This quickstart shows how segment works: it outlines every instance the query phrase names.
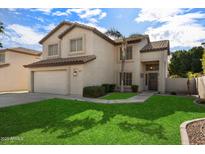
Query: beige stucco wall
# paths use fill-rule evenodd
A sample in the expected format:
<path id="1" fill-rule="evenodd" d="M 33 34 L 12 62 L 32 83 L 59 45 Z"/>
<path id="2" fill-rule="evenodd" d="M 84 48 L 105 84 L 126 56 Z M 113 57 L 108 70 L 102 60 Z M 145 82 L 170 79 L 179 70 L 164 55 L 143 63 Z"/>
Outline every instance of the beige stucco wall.
<path id="1" fill-rule="evenodd" d="M 96 59 L 90 62 L 83 65 L 75 65 L 60 67 L 55 67 L 39 68 L 39 70 L 53 70 L 61 68 L 66 68 L 68 72 L 69 86 L 68 94 L 82 94 L 83 87 L 88 86 L 96 85 L 100 85 L 104 83 L 115 83 L 119 84 L 119 73 L 121 69 L 121 63 L 119 59 L 120 51 L 120 46 L 115 46 L 97 35 L 91 31 L 76 27 L 68 33 L 61 40 L 57 37 L 70 26 L 65 25 L 57 31 L 43 43 L 43 59 L 60 57 L 64 58 L 68 57 L 88 55 L 96 55 Z M 140 42 L 133 44 L 133 59 L 125 62 L 125 72 L 132 72 L 133 76 L 133 84 L 139 85 L 139 89 L 140 91 L 144 90 L 144 80 L 141 76 L 141 73 L 144 73 L 144 66 L 142 62 L 153 61 L 159 61 L 159 86 L 158 84 L 159 91 L 164 92 L 165 90 L 165 79 L 167 75 L 167 51 L 158 51 L 146 53 L 140 53 L 140 51 L 147 43 L 147 39 L 145 39 Z M 83 51 L 74 54 L 70 52 L 70 39 L 78 38 L 83 37 Z M 54 57 L 47 57 L 48 44 L 54 44 L 59 43 L 59 55 Z M 32 82 L 32 75 L 31 75 L 33 71 L 38 71 L 38 69 L 31 69 L 30 77 L 29 77 Z M 73 76 L 74 69 L 78 71 L 78 76 Z M 32 91 L 32 86 L 30 88 Z"/>
<path id="2" fill-rule="evenodd" d="M 8 63 L 9 65 L 5 67 L 0 67 L 0 91 L 11 91 L 24 90 L 28 90 L 28 76 L 29 72 L 27 68 L 24 68 L 23 65 L 25 65 L 29 64 L 38 60 L 39 56 L 36 56 L 24 54 L 13 52 L 8 51 L 6 52 L 5 53 L 5 63 Z"/>
<path id="3" fill-rule="evenodd" d="M 83 93 L 84 76 L 85 72 L 83 65 L 73 65 L 69 67 L 71 68 L 70 71 L 71 69 L 70 78 L 70 94 L 77 95 L 82 95 Z M 74 73 L 76 70 L 77 74 L 75 76 Z"/>
<path id="4" fill-rule="evenodd" d="M 89 55 L 95 54 L 94 53 L 94 35 L 92 31 L 91 33 L 91 31 L 76 27 L 76 28 L 73 29 L 62 38 L 61 45 L 61 57 L 63 58 L 76 56 Z M 82 37 L 83 39 L 83 50 L 80 52 L 70 52 L 70 40 L 73 39 L 80 38 Z"/>
<path id="5" fill-rule="evenodd" d="M 140 91 L 142 90 L 142 86 L 140 77 L 140 73 L 142 68 L 142 66 L 140 58 L 140 50 L 147 44 L 147 40 L 145 39 L 141 41 L 141 42 L 133 44 L 129 44 L 133 46 L 133 52 L 132 54 L 133 58 L 134 59 L 125 61 L 125 66 L 124 68 L 125 72 L 132 72 L 132 84 L 139 85 L 139 89 Z M 115 80 L 118 85 L 119 85 L 120 81 L 119 80 L 119 74 L 121 70 L 120 52 L 120 46 L 117 46 L 115 52 Z"/>
<path id="6" fill-rule="evenodd" d="M 196 78 L 196 82 L 197 80 L 198 81 L 197 85 L 200 98 L 205 99 L 205 76 L 201 77 L 199 77 L 198 80 Z"/>
<path id="7" fill-rule="evenodd" d="M 99 85 L 103 84 L 104 83 L 114 83 L 114 68 L 115 64 L 114 57 L 114 49 L 115 49 L 114 45 L 111 44 L 105 40 L 93 33 L 93 47 L 91 50 L 96 56 L 97 57 L 94 61 L 90 62 L 85 65 L 84 66 L 85 69 L 84 74 L 84 86 Z"/>
<path id="8" fill-rule="evenodd" d="M 162 50 L 158 51 L 150 52 L 145 52 L 140 54 L 140 58 L 141 62 L 158 61 L 159 61 L 158 82 L 158 91 L 162 92 L 163 94 L 165 91 L 166 85 L 167 69 L 167 62 L 168 54 L 167 50 Z M 144 73 L 143 70 L 142 73 Z"/>
<path id="9" fill-rule="evenodd" d="M 43 44 L 43 50 L 42 59 L 53 58 L 60 57 L 61 55 L 61 40 L 57 37 L 68 28 L 69 28 L 69 25 L 63 25 L 63 26 L 54 33 L 53 33 L 51 37 L 47 38 L 43 43 L 42 46 Z M 50 44 L 58 44 L 59 51 L 59 55 L 51 57 L 48 57 L 48 45 L 52 45 Z"/>
<path id="10" fill-rule="evenodd" d="M 184 93 L 188 93 L 187 82 L 187 78 L 166 78 L 166 92 L 167 92 L 170 93 L 168 92 Z M 194 94 L 196 93 L 196 88 L 195 79 L 192 79 L 190 82 L 190 89 L 193 95 Z"/>

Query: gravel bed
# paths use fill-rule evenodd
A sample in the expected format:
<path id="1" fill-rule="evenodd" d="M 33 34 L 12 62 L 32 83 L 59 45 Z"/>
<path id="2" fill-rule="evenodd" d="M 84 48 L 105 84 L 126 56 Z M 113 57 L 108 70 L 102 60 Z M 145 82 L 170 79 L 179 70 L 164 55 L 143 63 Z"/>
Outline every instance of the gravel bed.
<path id="1" fill-rule="evenodd" d="M 205 120 L 199 120 L 201 121 L 196 121 L 187 125 L 187 132 L 189 139 L 190 144 L 195 145 L 205 145 Z"/>

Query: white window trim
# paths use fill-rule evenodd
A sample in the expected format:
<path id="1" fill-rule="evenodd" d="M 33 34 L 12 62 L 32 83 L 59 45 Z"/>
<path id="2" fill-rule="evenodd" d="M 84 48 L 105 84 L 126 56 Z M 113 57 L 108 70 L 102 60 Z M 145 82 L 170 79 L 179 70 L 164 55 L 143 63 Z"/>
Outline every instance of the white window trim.
<path id="1" fill-rule="evenodd" d="M 125 62 L 127 63 L 131 63 L 135 61 L 134 60 L 133 55 L 134 57 L 133 51 L 133 47 L 135 46 L 131 45 L 127 45 L 127 47 L 133 46 L 132 47 L 132 59 L 131 59 L 126 60 L 125 58 Z M 122 61 L 120 58 L 120 54 L 121 50 L 120 52 L 121 46 L 119 46 L 118 51 L 119 51 L 118 54 L 119 52 L 118 57 L 118 63 L 121 63 Z"/>
<path id="2" fill-rule="evenodd" d="M 123 86 L 128 88 L 132 86 L 133 84 L 133 72 L 131 71 L 126 71 L 123 73 L 131 73 L 132 74 L 131 77 L 132 75 L 131 81 L 131 85 L 125 85 Z M 118 83 L 120 87 L 120 73 L 122 72 L 118 72 Z"/>
<path id="3" fill-rule="evenodd" d="M 4 53 L 0 53 L 0 55 L 4 55 L 4 62 L 1 62 L 0 60 L 0 64 L 5 64 L 6 62 L 6 54 Z"/>
<path id="4" fill-rule="evenodd" d="M 55 58 L 60 56 L 59 52 L 60 54 L 60 47 L 59 43 L 50 43 L 52 44 L 48 44 L 47 47 L 47 54 L 48 58 Z M 58 50 L 56 55 L 49 55 L 49 46 L 51 45 L 57 45 L 58 47 L 57 48 Z"/>
<path id="5" fill-rule="evenodd" d="M 81 36 L 71 37 L 69 40 L 69 54 L 67 55 L 73 55 L 84 54 L 85 52 L 86 47 L 85 44 L 85 36 L 83 35 L 79 35 Z M 71 51 L 71 40 L 81 39 L 82 37 L 82 50 L 78 51 Z"/>

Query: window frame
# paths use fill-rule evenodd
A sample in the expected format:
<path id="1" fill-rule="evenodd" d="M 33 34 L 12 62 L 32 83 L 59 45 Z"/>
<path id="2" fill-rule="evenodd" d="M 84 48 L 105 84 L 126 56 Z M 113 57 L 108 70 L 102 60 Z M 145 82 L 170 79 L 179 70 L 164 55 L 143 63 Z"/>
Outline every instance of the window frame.
<path id="1" fill-rule="evenodd" d="M 145 69 L 147 71 L 159 71 L 159 64 L 146 64 Z"/>
<path id="2" fill-rule="evenodd" d="M 48 47 L 48 57 L 54 57 L 59 56 L 59 44 L 57 43 L 53 44 L 49 44 Z M 55 54 L 50 55 L 49 52 L 50 54 L 49 48 L 51 48 L 51 46 L 57 46 L 57 53 Z M 52 50 L 52 52 L 53 52 L 53 51 Z"/>
<path id="3" fill-rule="evenodd" d="M 0 56 L 4 55 L 3 56 L 3 58 L 1 59 L 0 57 L 0 65 L 1 64 L 5 64 L 6 59 L 5 54 L 6 53 L 0 53 Z M 2 59 L 4 60 L 2 61 L 1 62 Z"/>
<path id="4" fill-rule="evenodd" d="M 131 86 L 132 84 L 133 77 L 132 72 L 124 72 L 123 79 L 124 77 L 124 86 Z M 120 71 L 119 76 L 119 84 L 121 84 L 121 77 L 122 75 Z"/>
<path id="5" fill-rule="evenodd" d="M 83 37 L 77 37 L 79 38 L 74 38 L 70 39 L 69 43 L 70 41 L 70 53 L 77 53 L 82 52 L 84 47 L 83 44 L 84 40 Z M 78 41 L 81 40 L 81 48 L 82 49 L 78 50 Z M 75 50 L 72 50 L 72 41 L 75 41 Z"/>
<path id="6" fill-rule="evenodd" d="M 133 60 L 133 46 L 132 45 L 128 45 L 127 48 L 125 58 L 126 61 Z M 122 47 L 120 47 L 120 57 L 119 57 L 121 61 L 122 59 Z M 129 55 L 131 57 L 128 57 L 128 49 L 131 48 L 131 51 Z"/>

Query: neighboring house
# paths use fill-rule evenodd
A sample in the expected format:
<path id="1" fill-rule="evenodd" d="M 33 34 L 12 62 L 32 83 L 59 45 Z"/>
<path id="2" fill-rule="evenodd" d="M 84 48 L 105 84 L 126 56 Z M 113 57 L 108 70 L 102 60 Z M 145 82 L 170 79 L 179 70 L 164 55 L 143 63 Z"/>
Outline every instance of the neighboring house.
<path id="1" fill-rule="evenodd" d="M 36 51 L 24 48 L 18 47 L 20 48 L 11 48 L 0 50 L 0 92 L 11 91 L 28 90 L 28 73 L 29 73 L 28 69 L 27 69 L 22 66 L 39 60 L 41 60 L 39 58 L 41 54 L 41 52 Z"/>
<path id="2" fill-rule="evenodd" d="M 43 46 L 42 60 L 25 66 L 26 67 L 30 68 L 30 91 L 33 92 L 52 93 L 59 94 L 75 94 L 82 95 L 83 87 L 96 85 L 100 85 L 104 83 L 114 83 L 118 85 L 120 84 L 121 56 L 121 40 L 113 40 L 102 33 L 95 28 L 77 23 L 66 22 L 62 22 L 42 39 L 40 42 Z M 139 91 L 150 90 L 154 90 L 162 92 L 165 92 L 165 82 L 167 75 L 167 60 L 169 53 L 169 41 L 166 40 L 154 42 L 150 42 L 149 36 L 145 35 L 127 38 L 128 46 L 127 54 L 126 58 L 124 78 L 125 78 L 125 85 L 128 89 L 132 85 L 139 85 Z"/>

